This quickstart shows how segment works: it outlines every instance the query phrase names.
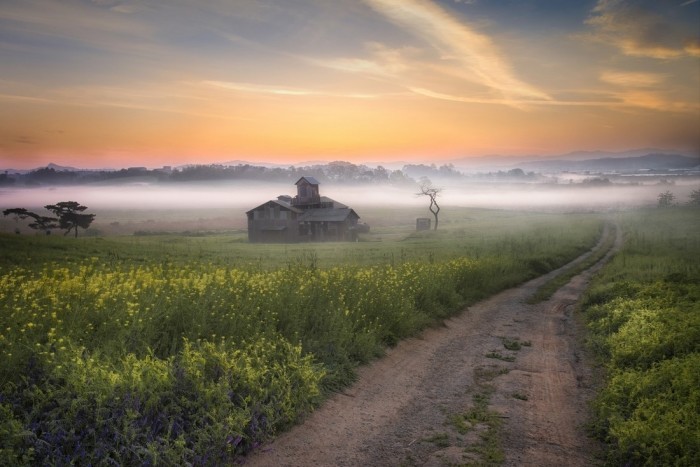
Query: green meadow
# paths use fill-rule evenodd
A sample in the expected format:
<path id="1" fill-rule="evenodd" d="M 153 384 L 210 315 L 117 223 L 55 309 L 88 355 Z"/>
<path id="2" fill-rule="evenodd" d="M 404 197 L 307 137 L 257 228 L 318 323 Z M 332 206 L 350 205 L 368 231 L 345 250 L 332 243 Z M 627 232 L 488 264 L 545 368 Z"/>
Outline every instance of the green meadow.
<path id="1" fill-rule="evenodd" d="M 438 231 L 414 232 L 414 211 L 374 208 L 372 231 L 355 243 L 249 245 L 244 230 L 144 232 L 135 235 L 78 237 L 0 234 L 0 465 L 136 464 L 151 465 L 187 462 L 193 465 L 229 464 L 271 437 L 293 425 L 327 396 L 352 382 L 356 367 L 381 355 L 386 348 L 464 309 L 466 305 L 559 267 L 595 246 L 604 222 L 613 217 L 625 236 L 624 247 L 595 279 L 581 306 L 589 326 L 588 340 L 605 368 L 591 432 L 609 445 L 607 462 L 611 465 L 692 465 L 698 463 L 699 352 L 700 215 L 691 208 L 646 209 L 606 215 L 587 213 L 543 213 L 447 208 Z"/>
<path id="2" fill-rule="evenodd" d="M 464 306 L 565 264 L 595 245 L 603 225 L 599 215 L 530 213 L 449 208 L 439 231 L 415 233 L 410 219 L 394 210 L 384 212 L 386 221 L 356 243 L 277 245 L 248 244 L 243 232 L 67 238 L 60 236 L 0 234 L 0 391 L 0 463 L 5 465 L 68 464 L 169 464 L 183 461 L 200 466 L 231 462 L 312 410 L 326 395 L 351 383 L 357 366 L 381 355 L 385 348 L 461 310 Z"/>

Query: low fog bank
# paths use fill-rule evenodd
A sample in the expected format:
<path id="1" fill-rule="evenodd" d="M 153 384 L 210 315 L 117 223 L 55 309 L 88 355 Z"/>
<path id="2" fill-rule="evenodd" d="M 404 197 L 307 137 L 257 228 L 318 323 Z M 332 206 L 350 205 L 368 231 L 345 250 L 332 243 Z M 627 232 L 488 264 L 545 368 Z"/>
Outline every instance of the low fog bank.
<path id="1" fill-rule="evenodd" d="M 176 185 L 146 184 L 60 186 L 33 188 L 7 188 L 0 190 L 0 207 L 25 207 L 29 209 L 39 208 L 60 201 L 77 201 L 93 210 L 187 210 L 198 209 L 254 207 L 279 193 L 291 192 L 289 185 L 248 182 L 242 182 L 234 184 L 213 183 L 185 183 Z"/>
<path id="2" fill-rule="evenodd" d="M 235 184 L 197 183 L 173 185 L 139 184 L 112 186 L 76 186 L 29 188 L 7 188 L 0 190 L 0 205 L 3 209 L 17 207 L 36 209 L 61 201 L 77 201 L 93 210 L 166 210 L 251 209 L 280 195 L 295 195 L 295 186 L 286 184 L 274 183 L 239 182 Z M 584 186 L 576 184 L 509 184 L 505 183 L 453 184 L 433 184 L 442 190 L 437 201 L 445 205 L 505 209 L 550 208 L 616 209 L 656 204 L 659 194 L 668 190 L 674 194 L 678 203 L 686 202 L 691 192 L 700 187 L 700 179 L 693 183 L 675 185 L 671 184 Z M 320 186 L 321 195 L 351 206 L 420 206 L 426 201 L 417 194 L 419 186 L 365 185 L 340 185 L 324 184 Z"/>
<path id="3" fill-rule="evenodd" d="M 700 186 L 683 185 L 679 186 L 655 185 L 588 186 L 544 185 L 516 186 L 499 186 L 487 185 L 471 190 L 454 190 L 447 186 L 444 195 L 444 202 L 453 204 L 487 208 L 514 209 L 596 210 L 597 211 L 614 210 L 657 205 L 659 194 L 670 190 L 681 204 L 687 202 L 692 191 Z"/>
<path id="4" fill-rule="evenodd" d="M 693 184 L 671 185 L 666 184 L 589 186 L 562 184 L 454 184 L 434 185 L 443 189 L 437 199 L 441 206 L 450 206 L 526 210 L 589 210 L 604 211 L 657 205 L 659 194 L 666 191 L 673 193 L 677 202 L 683 204 L 687 202 L 692 191 L 700 188 L 700 178 Z M 330 187 L 326 189 L 326 195 L 357 208 L 364 206 L 428 206 L 425 197 L 417 196 L 418 187 L 363 186 L 361 187 Z"/>
<path id="5" fill-rule="evenodd" d="M 245 212 L 280 195 L 295 195 L 295 185 L 276 183 L 250 182 L 230 183 L 190 183 L 173 185 L 151 184 L 134 184 L 114 186 L 71 186 L 32 188 L 7 188 L 0 190 L 0 209 L 23 207 L 43 215 L 48 215 L 43 206 L 63 201 L 76 201 L 88 207 L 86 212 L 97 214 L 93 227 L 101 232 L 115 234 L 130 234 L 139 230 L 160 231 L 245 229 L 247 225 Z M 685 184 L 636 184 L 596 186 L 592 184 L 558 184 L 456 183 L 434 184 L 442 189 L 437 201 L 443 206 L 549 211 L 617 210 L 658 204 L 658 194 L 667 191 L 673 193 L 676 202 L 683 204 L 687 202 L 692 191 L 700 188 L 700 178 Z M 417 195 L 418 185 L 391 186 L 371 184 L 350 186 L 327 183 L 320 186 L 321 194 L 352 207 L 362 217 L 364 208 L 388 208 L 424 210 L 429 215 L 427 198 Z M 0 218 L 4 232 L 15 228 L 14 219 Z"/>

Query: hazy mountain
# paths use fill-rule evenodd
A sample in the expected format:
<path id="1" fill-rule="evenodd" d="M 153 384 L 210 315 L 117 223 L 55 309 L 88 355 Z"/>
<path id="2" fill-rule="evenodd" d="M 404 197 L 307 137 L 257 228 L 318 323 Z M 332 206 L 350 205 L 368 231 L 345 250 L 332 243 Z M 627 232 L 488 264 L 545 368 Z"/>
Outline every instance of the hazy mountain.
<path id="1" fill-rule="evenodd" d="M 632 172 L 648 170 L 668 170 L 689 169 L 700 166 L 700 157 L 690 157 L 677 154 L 647 154 L 642 156 L 624 157 L 615 158 L 611 157 L 581 160 L 544 160 L 521 163 L 519 167 L 526 171 L 545 172 L 560 172 L 564 171 L 577 172 L 587 171 L 602 172 Z"/>
<path id="2" fill-rule="evenodd" d="M 616 152 L 608 151 L 577 151 L 564 154 L 546 157 L 539 155 L 514 156 L 510 155 L 492 155 L 473 157 L 466 157 L 447 161 L 456 167 L 466 171 L 480 171 L 510 169 L 518 167 L 532 171 L 549 170 L 559 171 L 566 170 L 576 171 L 583 170 L 617 170 L 615 160 L 629 160 L 627 164 L 623 162 L 620 167 L 630 166 L 623 170 L 689 168 L 699 164 L 700 154 L 689 152 L 683 153 L 653 148 L 642 148 Z M 607 162 L 586 165 L 585 162 L 606 160 Z M 677 157 L 695 160 L 695 164 L 681 159 L 673 159 Z M 642 167 L 645 163 L 650 167 Z M 576 165 L 577 161 L 583 164 Z"/>
<path id="3" fill-rule="evenodd" d="M 287 168 L 291 166 L 297 164 L 284 164 L 265 162 L 256 162 L 241 160 L 233 160 L 215 164 L 218 165 L 229 166 L 248 165 L 260 167 L 273 168 Z M 196 165 L 194 164 L 188 164 L 187 166 Z"/>
<path id="4" fill-rule="evenodd" d="M 80 172 L 103 171 L 111 171 L 115 169 L 88 169 L 78 168 L 70 166 L 64 166 L 54 163 L 50 163 L 45 166 L 38 167 L 30 169 L 14 169 L 10 168 L 6 169 L 0 169 L 2 172 L 6 172 L 12 174 L 26 174 L 37 170 L 44 169 L 52 169 L 58 172 Z"/>
<path id="5" fill-rule="evenodd" d="M 49 169 L 53 169 L 57 171 L 68 171 L 73 172 L 85 170 L 73 167 L 67 166 L 63 166 L 53 163 L 49 163 L 45 168 Z"/>

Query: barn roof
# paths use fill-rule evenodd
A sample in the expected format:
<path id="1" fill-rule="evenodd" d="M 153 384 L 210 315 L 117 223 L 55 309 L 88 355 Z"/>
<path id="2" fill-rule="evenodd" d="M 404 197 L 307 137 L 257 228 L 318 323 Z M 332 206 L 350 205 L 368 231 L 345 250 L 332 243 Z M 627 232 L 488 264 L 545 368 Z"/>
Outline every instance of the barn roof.
<path id="1" fill-rule="evenodd" d="M 337 208 L 347 208 L 348 206 L 335 200 L 325 196 L 320 196 L 320 200 L 322 204 L 332 204 L 332 206 L 330 207 Z"/>
<path id="2" fill-rule="evenodd" d="M 305 210 L 303 214 L 298 219 L 299 221 L 308 222 L 340 222 L 344 221 L 352 214 L 358 218 L 360 217 L 355 213 L 353 209 L 346 207 L 340 208 L 322 208 Z"/>
<path id="3" fill-rule="evenodd" d="M 297 185 L 303 180 L 307 181 L 309 184 L 313 185 L 317 185 L 321 184 L 313 177 L 309 176 L 302 176 L 296 183 L 295 181 L 295 185 Z"/>
<path id="4" fill-rule="evenodd" d="M 297 208 L 293 206 L 288 202 L 277 199 L 278 200 L 270 200 L 246 212 L 246 214 L 261 208 L 271 203 L 278 205 L 284 208 L 293 212 L 299 213 L 303 212 L 302 210 Z"/>

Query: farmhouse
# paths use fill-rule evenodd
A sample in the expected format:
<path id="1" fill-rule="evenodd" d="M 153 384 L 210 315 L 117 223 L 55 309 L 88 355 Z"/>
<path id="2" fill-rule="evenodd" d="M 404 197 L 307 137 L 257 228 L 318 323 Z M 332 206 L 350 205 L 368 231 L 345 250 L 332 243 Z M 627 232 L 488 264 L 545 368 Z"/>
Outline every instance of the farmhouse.
<path id="1" fill-rule="evenodd" d="M 359 216 L 352 208 L 327 197 L 319 195 L 319 183 L 315 178 L 307 176 L 299 179 L 295 184 L 297 188 L 297 195 L 293 197 L 282 195 L 247 212 L 249 241 L 264 243 L 289 243 L 311 241 L 351 241 L 357 238 L 358 229 L 367 229 L 366 225 L 358 225 Z"/>

